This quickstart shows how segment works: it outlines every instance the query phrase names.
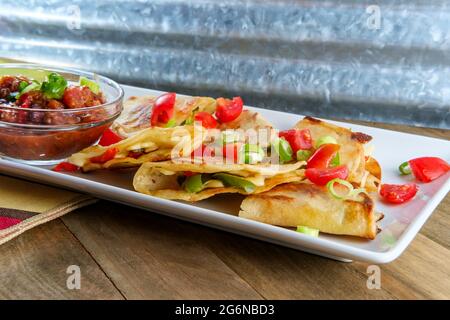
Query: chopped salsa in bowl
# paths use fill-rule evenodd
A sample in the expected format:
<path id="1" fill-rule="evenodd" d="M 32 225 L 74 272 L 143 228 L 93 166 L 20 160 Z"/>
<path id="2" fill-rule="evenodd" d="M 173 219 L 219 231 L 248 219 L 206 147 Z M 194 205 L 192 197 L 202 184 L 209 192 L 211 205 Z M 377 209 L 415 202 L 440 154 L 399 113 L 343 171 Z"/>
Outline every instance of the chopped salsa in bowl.
<path id="1" fill-rule="evenodd" d="M 71 70 L 58 70 L 45 68 L 46 76 L 41 80 L 17 73 L 8 74 L 5 65 L 0 65 L 0 121 L 0 156 L 35 164 L 50 164 L 55 163 L 84 148 L 96 143 L 100 136 L 112 123 L 122 110 L 123 91 L 118 84 L 107 78 L 81 71 Z M 31 65 L 25 65 L 25 71 L 29 69 Z"/>

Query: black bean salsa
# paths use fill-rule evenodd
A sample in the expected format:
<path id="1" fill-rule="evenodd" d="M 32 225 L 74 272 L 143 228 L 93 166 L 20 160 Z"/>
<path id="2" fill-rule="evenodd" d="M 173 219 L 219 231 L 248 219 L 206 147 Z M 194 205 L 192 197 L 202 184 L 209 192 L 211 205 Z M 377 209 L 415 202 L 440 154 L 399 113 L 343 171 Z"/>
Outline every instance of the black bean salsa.
<path id="1" fill-rule="evenodd" d="M 57 73 L 50 73 L 47 77 L 45 81 L 41 82 L 22 76 L 14 76 L 10 75 L 0 76 L 0 121 L 13 123 L 41 125 L 53 125 L 85 123 L 99 120 L 106 116 L 104 110 L 98 110 L 87 112 L 46 112 L 51 110 L 76 109 L 97 106 L 105 103 L 106 101 L 97 83 L 84 77 L 80 78 L 79 85 L 68 85 L 67 80 L 62 76 Z M 9 107 L 15 107 L 20 109 L 12 109 Z"/>

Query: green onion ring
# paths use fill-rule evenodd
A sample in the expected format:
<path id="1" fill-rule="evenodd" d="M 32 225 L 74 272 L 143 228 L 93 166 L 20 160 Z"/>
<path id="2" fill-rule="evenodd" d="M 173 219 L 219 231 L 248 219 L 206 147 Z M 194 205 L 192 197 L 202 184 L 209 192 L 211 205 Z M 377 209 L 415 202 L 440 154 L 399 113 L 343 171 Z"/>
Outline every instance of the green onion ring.
<path id="1" fill-rule="evenodd" d="M 338 144 L 336 139 L 334 137 L 330 136 L 321 136 L 317 141 L 315 145 L 316 149 L 325 144 Z"/>
<path id="2" fill-rule="evenodd" d="M 409 165 L 409 162 L 407 161 L 403 163 L 399 166 L 399 170 L 401 174 L 402 175 L 408 175 L 412 173 L 411 169 Z"/>
<path id="3" fill-rule="evenodd" d="M 352 194 L 354 190 L 353 185 L 349 182 L 345 180 L 338 178 L 336 178 L 329 181 L 326 186 L 328 190 L 333 197 L 337 199 L 342 199 L 347 198 L 352 195 Z M 334 188 L 334 184 L 337 183 L 344 186 L 348 188 L 348 193 L 342 196 L 338 195 L 335 190 Z"/>
<path id="4" fill-rule="evenodd" d="M 319 230 L 317 229 L 312 228 L 304 226 L 297 226 L 297 232 L 301 233 L 315 237 L 318 237 L 319 235 Z"/>

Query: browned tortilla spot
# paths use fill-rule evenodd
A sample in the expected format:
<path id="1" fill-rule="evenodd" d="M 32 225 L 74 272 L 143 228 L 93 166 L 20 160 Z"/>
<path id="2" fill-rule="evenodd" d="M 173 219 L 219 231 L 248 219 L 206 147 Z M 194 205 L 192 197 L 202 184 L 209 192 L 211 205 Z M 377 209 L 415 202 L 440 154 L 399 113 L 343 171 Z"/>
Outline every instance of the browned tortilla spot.
<path id="1" fill-rule="evenodd" d="M 371 212 L 374 206 L 373 200 L 366 194 L 364 193 L 359 194 L 362 196 L 363 196 L 362 204 L 367 208 L 367 212 Z"/>
<path id="2" fill-rule="evenodd" d="M 294 198 L 288 196 L 282 195 L 268 195 L 263 194 L 259 195 L 259 198 L 262 199 L 278 200 L 279 201 L 291 202 L 295 200 Z"/>
<path id="3" fill-rule="evenodd" d="M 310 116 L 306 116 L 303 118 L 311 122 L 317 123 L 321 123 L 322 121 L 318 119 L 314 118 Z"/>
<path id="4" fill-rule="evenodd" d="M 352 132 L 351 134 L 351 138 L 354 140 L 358 141 L 360 143 L 364 144 L 372 140 L 372 137 L 369 135 L 359 132 Z"/>

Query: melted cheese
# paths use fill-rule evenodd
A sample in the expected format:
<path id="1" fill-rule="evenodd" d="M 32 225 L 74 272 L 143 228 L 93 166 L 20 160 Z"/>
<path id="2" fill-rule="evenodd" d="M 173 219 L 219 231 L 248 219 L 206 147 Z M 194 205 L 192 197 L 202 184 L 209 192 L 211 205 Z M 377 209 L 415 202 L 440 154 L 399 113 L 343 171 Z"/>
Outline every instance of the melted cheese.
<path id="1" fill-rule="evenodd" d="M 214 179 L 210 179 L 212 180 L 208 180 L 205 184 L 204 182 L 204 188 L 220 188 L 225 187 L 222 181 Z"/>
<path id="2" fill-rule="evenodd" d="M 244 179 L 250 182 L 259 187 L 264 186 L 265 180 L 265 176 L 260 175 L 257 175 L 252 177 L 247 177 Z"/>

